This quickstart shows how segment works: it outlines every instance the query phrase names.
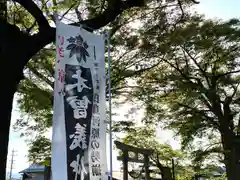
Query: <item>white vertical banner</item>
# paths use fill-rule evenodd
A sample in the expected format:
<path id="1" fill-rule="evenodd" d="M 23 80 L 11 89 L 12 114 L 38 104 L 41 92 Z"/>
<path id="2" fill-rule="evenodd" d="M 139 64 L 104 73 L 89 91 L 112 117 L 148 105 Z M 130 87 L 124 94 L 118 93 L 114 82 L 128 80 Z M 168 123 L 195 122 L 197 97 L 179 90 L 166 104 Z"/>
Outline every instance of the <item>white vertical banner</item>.
<path id="1" fill-rule="evenodd" d="M 106 126 L 105 121 L 106 117 L 105 98 L 105 59 L 104 55 L 105 45 L 105 37 L 102 35 L 97 35 L 89 32 L 80 27 L 72 26 L 57 22 L 56 27 L 56 60 L 55 71 L 54 104 L 52 147 L 52 180 L 104 180 L 108 179 L 107 172 L 106 147 Z"/>

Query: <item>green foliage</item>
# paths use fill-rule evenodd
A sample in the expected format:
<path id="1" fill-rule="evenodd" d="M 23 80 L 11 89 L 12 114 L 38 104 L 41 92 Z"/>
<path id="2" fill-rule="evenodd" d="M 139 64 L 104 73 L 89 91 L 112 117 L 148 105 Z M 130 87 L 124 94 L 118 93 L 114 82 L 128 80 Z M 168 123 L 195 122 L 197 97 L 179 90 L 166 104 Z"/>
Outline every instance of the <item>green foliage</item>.
<path id="1" fill-rule="evenodd" d="M 148 59 L 148 66 L 143 66 L 146 61 L 146 56 L 142 55 L 139 49 L 142 40 L 141 33 L 145 28 L 142 24 L 148 23 L 154 25 L 153 18 L 157 17 L 166 21 L 169 5 L 175 13 L 169 13 L 169 17 L 171 17 L 173 22 L 177 22 L 182 16 L 178 4 L 174 2 L 169 2 L 165 4 L 161 1 L 154 3 L 151 1 L 145 1 L 146 5 L 142 9 L 136 8 L 125 11 L 106 27 L 101 30 L 111 30 L 112 73 L 111 77 L 113 98 L 119 99 L 119 95 L 123 96 L 127 95 L 132 87 L 128 82 L 129 78 L 135 78 L 155 66 L 154 61 Z M 51 45 L 41 50 L 38 54 L 33 57 L 31 61 L 27 65 L 24 74 L 25 78 L 19 86 L 18 93 L 18 103 L 22 116 L 15 125 L 15 130 L 21 130 L 22 135 L 28 135 L 33 132 L 36 134 L 42 134 L 52 125 L 52 96 L 54 77 L 55 47 Z M 77 20 L 74 10 L 77 7 L 82 14 L 82 18 L 85 19 L 91 18 L 99 15 L 105 10 L 108 3 L 113 3 L 116 1 L 104 1 L 106 0 L 96 1 L 92 0 L 86 1 L 81 1 L 67 0 L 60 3 L 53 1 L 53 5 L 50 7 L 48 1 L 44 0 L 35 1 L 49 21 L 52 23 L 52 14 L 56 9 L 61 16 L 60 17 L 64 22 L 69 21 L 64 17 L 71 17 L 70 23 L 79 21 Z M 31 34 L 36 33 L 38 26 L 36 20 L 25 10 L 18 3 L 9 3 L 9 16 L 8 21 L 16 25 L 25 32 Z M 115 125 L 116 131 L 125 130 L 130 130 L 128 124 L 123 122 Z M 135 23 L 140 22 L 138 27 L 133 27 L 131 23 Z M 143 1 L 138 1 L 139 3 L 143 3 Z M 143 67 L 140 69 L 135 67 Z"/>
<path id="2" fill-rule="evenodd" d="M 134 127 L 132 126 L 136 125 L 132 122 L 130 121 L 125 121 L 121 120 L 123 121 L 114 122 L 113 124 L 112 131 L 114 132 L 118 132 L 116 133 L 121 132 L 128 132 L 133 131 Z"/>
<path id="3" fill-rule="evenodd" d="M 28 152 L 28 157 L 29 161 L 38 164 L 43 164 L 47 166 L 50 166 L 51 162 L 51 144 L 50 140 L 46 138 L 43 136 L 38 136 L 34 141 L 30 143 L 30 146 Z"/>
<path id="4" fill-rule="evenodd" d="M 55 57 L 54 49 L 50 48 L 41 50 L 27 65 L 25 72 L 25 78 L 20 84 L 18 88 L 18 97 L 17 102 L 22 114 L 22 118 L 18 120 L 14 127 L 15 129 L 22 130 L 22 135 L 31 133 L 31 131 L 38 132 L 40 133 L 46 131 L 52 124 L 52 106 L 53 98 L 52 94 L 53 90 L 54 70 L 53 68 L 54 64 L 54 55 Z"/>
<path id="5" fill-rule="evenodd" d="M 218 178 L 214 177 L 209 179 L 210 180 L 227 180 L 227 176 L 225 172 L 221 177 L 216 177 Z"/>
<path id="6" fill-rule="evenodd" d="M 132 95 L 146 105 L 146 112 L 144 121 L 149 124 L 156 124 L 160 122 L 167 128 L 175 130 L 182 138 L 182 146 L 192 148 L 192 143 L 195 138 L 209 138 L 209 144 L 213 140 L 218 142 L 210 149 L 204 149 L 195 153 L 204 156 L 210 153 L 221 152 L 220 139 L 219 135 L 224 133 L 220 126 L 226 127 L 233 135 L 238 136 L 237 130 L 239 125 L 238 119 L 239 111 L 239 91 L 238 87 L 239 83 L 239 47 L 240 38 L 239 20 L 233 19 L 226 22 L 218 22 L 209 20 L 205 20 L 199 16 L 195 16 L 187 18 L 187 23 L 169 28 L 165 32 L 160 32 L 157 28 L 149 30 L 143 31 L 144 37 L 144 45 L 142 52 L 142 56 L 154 57 L 161 62 L 159 65 L 143 74 L 136 80 L 138 85 Z"/>
<path id="7" fill-rule="evenodd" d="M 122 140 L 123 143 L 137 147 L 141 148 L 152 149 L 154 150 L 153 154 L 150 157 L 151 164 L 152 166 L 157 168 L 156 172 L 154 173 L 158 173 L 162 171 L 162 166 L 168 167 L 171 168 L 172 166 L 172 160 L 174 157 L 175 161 L 175 174 L 177 175 L 177 179 L 180 180 L 184 177 L 184 178 L 188 178 L 192 177 L 194 173 L 191 167 L 187 167 L 186 164 L 182 163 L 186 159 L 186 155 L 185 153 L 178 150 L 173 150 L 171 146 L 167 144 L 162 144 L 159 142 L 159 138 L 157 138 L 156 133 L 156 128 L 149 126 L 142 126 L 140 127 L 134 127 Z"/>
<path id="8" fill-rule="evenodd" d="M 17 4 L 12 3 L 8 5 L 8 22 L 9 22 L 18 26 L 20 29 L 29 31 L 29 32 L 33 30 L 37 30 L 37 25 L 30 13 L 27 12 L 24 8 Z M 36 26 L 35 29 L 33 29 L 34 27 L 35 26 Z"/>
<path id="9" fill-rule="evenodd" d="M 166 144 L 160 144 L 159 140 L 156 135 L 156 130 L 154 127 L 146 126 L 148 127 L 145 126 L 141 127 L 136 127 L 132 129 L 132 131 L 127 134 L 123 139 L 123 143 L 135 146 L 141 148 L 149 148 L 154 150 L 155 151 L 154 153 L 159 155 L 160 162 L 161 161 L 162 161 L 167 164 L 171 164 L 172 157 L 173 158 L 179 158 L 179 159 L 183 158 L 183 154 L 181 152 L 173 150 L 170 145 Z"/>
<path id="10" fill-rule="evenodd" d="M 213 148 L 206 148 L 205 150 L 199 149 L 195 150 L 197 151 L 192 151 L 193 162 L 195 165 L 200 164 L 202 164 L 206 158 L 207 159 L 211 157 L 212 159 L 214 154 L 215 155 L 216 155 L 214 159 L 217 160 L 219 160 L 220 163 L 222 159 L 221 155 L 219 158 L 219 154 L 223 154 L 223 150 L 221 146 L 222 145 L 217 145 L 215 144 L 211 147 Z"/>

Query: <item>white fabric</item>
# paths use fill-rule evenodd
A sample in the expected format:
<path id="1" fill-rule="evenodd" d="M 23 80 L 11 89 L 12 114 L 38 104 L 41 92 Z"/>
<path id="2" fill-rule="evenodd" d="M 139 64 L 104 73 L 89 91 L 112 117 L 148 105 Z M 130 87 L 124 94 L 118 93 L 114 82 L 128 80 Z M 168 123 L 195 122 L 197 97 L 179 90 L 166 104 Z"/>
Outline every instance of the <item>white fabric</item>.
<path id="1" fill-rule="evenodd" d="M 70 137 L 66 137 L 65 121 L 64 108 L 64 95 L 58 92 L 64 89 L 64 82 L 59 81 L 59 70 L 65 70 L 65 64 L 76 65 L 80 65 L 75 55 L 69 58 L 69 50 L 66 50 L 67 44 L 67 39 L 71 36 L 76 36 L 80 34 L 84 40 L 87 40 L 89 56 L 86 62 L 82 60 L 80 64 L 82 67 L 91 69 L 92 79 L 93 80 L 94 94 L 96 91 L 96 80 L 94 75 L 98 75 L 100 83 L 99 90 L 99 103 L 100 125 L 100 148 L 101 176 L 92 176 L 91 161 L 91 141 L 93 140 L 90 134 L 89 151 L 89 171 L 91 180 L 97 180 L 101 179 L 104 180 L 108 179 L 107 175 L 106 144 L 106 124 L 104 123 L 106 118 L 105 99 L 105 65 L 104 48 L 105 50 L 104 41 L 105 37 L 91 33 L 81 28 L 74 26 L 67 25 L 57 21 L 56 26 L 56 47 L 57 51 L 56 55 L 55 76 L 54 98 L 53 117 L 52 150 L 52 159 L 51 164 L 52 168 L 52 180 L 71 180 L 68 178 L 67 165 L 67 153 L 66 140 Z M 99 63 L 99 67 L 97 71 L 94 65 L 95 61 Z M 59 48 L 63 48 L 63 55 L 59 54 Z M 95 55 L 93 49 L 93 48 L 95 45 Z M 62 37 L 64 38 L 64 42 L 62 41 Z M 91 121 L 92 124 L 91 129 L 93 126 L 93 122 Z M 96 56 L 96 59 L 92 58 Z"/>

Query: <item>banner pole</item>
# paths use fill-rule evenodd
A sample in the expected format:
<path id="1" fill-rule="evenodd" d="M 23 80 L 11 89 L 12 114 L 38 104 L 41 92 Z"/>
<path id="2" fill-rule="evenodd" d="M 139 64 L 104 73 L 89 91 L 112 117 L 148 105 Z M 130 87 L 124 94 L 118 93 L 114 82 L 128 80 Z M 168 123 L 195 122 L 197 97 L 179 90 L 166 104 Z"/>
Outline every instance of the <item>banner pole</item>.
<path id="1" fill-rule="evenodd" d="M 111 64 L 110 47 L 110 36 L 109 32 L 107 32 L 107 36 L 108 50 L 108 87 L 109 99 L 108 97 L 109 103 L 109 132 L 110 130 L 109 138 L 110 154 L 110 180 L 112 180 L 112 170 L 113 172 L 112 163 L 112 114 L 111 97 L 111 74 L 110 76 L 111 72 Z"/>

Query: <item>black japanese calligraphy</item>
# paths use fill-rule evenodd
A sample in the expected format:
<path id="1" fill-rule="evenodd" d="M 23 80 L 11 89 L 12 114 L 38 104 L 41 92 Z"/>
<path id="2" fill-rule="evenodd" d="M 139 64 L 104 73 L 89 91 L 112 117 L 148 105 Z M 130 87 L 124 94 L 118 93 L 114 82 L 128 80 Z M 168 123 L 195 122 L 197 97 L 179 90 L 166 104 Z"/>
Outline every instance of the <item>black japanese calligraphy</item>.
<path id="1" fill-rule="evenodd" d="M 57 93 L 60 95 L 65 96 L 65 93 L 63 89 L 62 89 Z"/>
<path id="2" fill-rule="evenodd" d="M 94 60 L 96 60 L 96 47 L 94 45 Z"/>
<path id="3" fill-rule="evenodd" d="M 99 131 L 100 133 L 100 129 L 98 128 L 92 128 L 92 138 L 97 139 L 95 138 L 100 138 L 100 136 L 98 135 L 100 135 Z"/>
<path id="4" fill-rule="evenodd" d="M 91 159 L 93 163 L 98 162 L 100 162 L 100 152 L 98 151 L 92 151 L 91 154 Z"/>
<path id="5" fill-rule="evenodd" d="M 99 95 L 100 94 L 96 93 L 94 95 L 94 101 L 95 103 L 99 103 Z"/>
<path id="6" fill-rule="evenodd" d="M 100 176 L 101 174 L 101 169 L 100 164 L 96 164 L 92 165 L 92 175 L 95 176 Z"/>
<path id="7" fill-rule="evenodd" d="M 94 104 L 93 107 L 93 113 L 98 113 L 99 111 L 99 106 L 96 104 Z"/>
<path id="8" fill-rule="evenodd" d="M 91 147 L 94 149 L 98 149 L 100 145 L 100 143 L 98 141 L 94 140 L 91 142 Z"/>
<path id="9" fill-rule="evenodd" d="M 94 65 L 95 67 L 99 67 L 99 63 L 97 62 L 95 62 Z"/>
<path id="10" fill-rule="evenodd" d="M 93 114 L 93 126 L 99 126 L 100 124 L 100 116 L 95 114 L 94 116 Z"/>

